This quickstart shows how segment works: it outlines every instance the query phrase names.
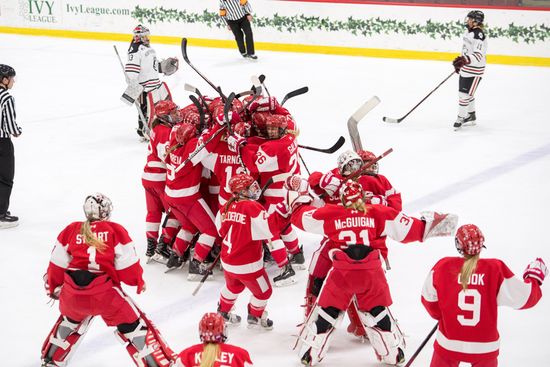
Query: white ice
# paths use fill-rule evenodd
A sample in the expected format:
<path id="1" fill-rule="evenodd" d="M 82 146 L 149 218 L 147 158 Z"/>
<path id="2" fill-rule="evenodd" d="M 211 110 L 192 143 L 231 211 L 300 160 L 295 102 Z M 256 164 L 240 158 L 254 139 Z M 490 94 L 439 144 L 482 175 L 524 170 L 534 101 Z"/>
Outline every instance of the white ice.
<path id="1" fill-rule="evenodd" d="M 348 138 L 346 123 L 348 116 L 373 94 L 383 101 L 359 126 L 364 146 L 378 154 L 391 147 L 395 151 L 381 162 L 381 170 L 403 194 L 405 212 L 415 216 L 424 208 L 459 214 L 461 223 L 476 223 L 486 235 L 485 256 L 503 259 L 520 277 L 527 263 L 540 256 L 550 263 L 549 223 L 550 185 L 550 68 L 489 65 L 476 95 L 478 125 L 455 132 L 451 126 L 457 111 L 457 77 L 453 77 L 400 125 L 383 124 L 382 116 L 400 117 L 451 72 L 451 63 L 269 52 L 260 51 L 257 63 L 243 60 L 236 50 L 190 47 L 188 52 L 194 65 L 227 92 L 250 88 L 250 76 L 264 73 L 269 91 L 279 97 L 298 87 L 309 86 L 311 92 L 286 103 L 301 126 L 300 144 L 328 147 L 341 135 Z M 87 193 L 101 191 L 112 198 L 115 208 L 113 219 L 127 227 L 141 255 L 145 252 L 145 201 L 140 179 L 147 148 L 136 136 L 136 111 L 118 100 L 126 85 L 111 42 L 8 35 L 0 37 L 0 62 L 15 66 L 18 75 L 14 90 L 19 124 L 24 128 L 22 137 L 15 139 L 16 175 L 10 210 L 21 218 L 19 228 L 0 231 L 0 294 L 1 359 L 6 365 L 26 367 L 39 366 L 40 348 L 58 315 L 57 305 L 48 307 L 42 280 L 56 236 L 69 222 L 83 219 L 81 204 Z M 175 352 L 198 342 L 197 325 L 203 312 L 215 311 L 223 276 L 207 283 L 195 298 L 190 295 L 196 284 L 188 282 L 183 271 L 164 274 L 162 265 L 144 265 L 147 293 L 137 296 L 132 288 L 127 290 L 157 325 Z M 411 356 L 435 323 L 420 304 L 420 290 L 426 274 L 440 257 L 456 255 L 453 238 L 442 238 L 418 244 L 389 243 L 392 270 L 387 274 L 394 299 L 393 311 L 407 337 L 407 356 Z M 229 342 L 249 349 L 256 366 L 299 366 L 299 357 L 291 348 L 301 319 L 306 272 L 300 272 L 298 285 L 275 290 L 267 308 L 276 328 L 259 334 L 243 326 L 229 330 Z M 550 299 L 546 295 L 534 309 L 523 311 L 500 308 L 501 366 L 544 366 L 550 359 Z M 72 359 L 71 366 L 133 366 L 129 356 L 102 321 L 96 320 Z M 336 334 L 323 366 L 378 366 L 373 350 L 345 332 L 346 320 Z M 193 84 L 209 95 L 215 93 L 182 60 L 180 71 L 166 80 L 180 106 L 190 103 L 183 83 Z M 310 170 L 327 170 L 334 167 L 337 157 L 302 150 Z M 179 45 L 154 45 L 159 57 L 180 56 Z M 319 237 L 299 233 L 308 256 L 316 249 Z M 428 366 L 432 350 L 432 339 L 412 365 Z M 236 311 L 245 317 L 248 292 L 239 297 Z M 128 44 L 116 43 L 123 55 Z"/>

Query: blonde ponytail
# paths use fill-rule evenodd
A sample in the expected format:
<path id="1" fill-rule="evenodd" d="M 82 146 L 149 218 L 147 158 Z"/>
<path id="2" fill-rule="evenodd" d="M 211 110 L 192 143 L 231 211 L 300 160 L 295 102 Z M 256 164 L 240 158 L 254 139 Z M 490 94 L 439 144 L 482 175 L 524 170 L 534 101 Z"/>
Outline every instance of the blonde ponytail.
<path id="1" fill-rule="evenodd" d="M 107 245 L 102 241 L 97 238 L 95 234 L 91 231 L 91 227 L 90 222 L 91 221 L 87 220 L 82 224 L 80 233 L 84 238 L 87 245 L 95 248 L 100 253 L 104 252 L 107 247 Z"/>
<path id="2" fill-rule="evenodd" d="M 460 272 L 459 276 L 459 280 L 462 286 L 463 290 L 467 290 L 468 286 L 469 279 L 476 269 L 479 258 L 479 254 L 474 255 L 464 255 L 465 259 Z"/>
<path id="3" fill-rule="evenodd" d="M 357 210 L 365 214 L 367 213 L 367 208 L 365 204 L 362 199 L 358 199 L 358 200 L 352 203 L 348 208 L 353 208 L 351 209 Z"/>
<path id="4" fill-rule="evenodd" d="M 204 345 L 203 351 L 201 354 L 201 360 L 200 367 L 213 367 L 216 360 L 220 353 L 220 347 L 218 343 L 207 343 L 205 344 Z"/>

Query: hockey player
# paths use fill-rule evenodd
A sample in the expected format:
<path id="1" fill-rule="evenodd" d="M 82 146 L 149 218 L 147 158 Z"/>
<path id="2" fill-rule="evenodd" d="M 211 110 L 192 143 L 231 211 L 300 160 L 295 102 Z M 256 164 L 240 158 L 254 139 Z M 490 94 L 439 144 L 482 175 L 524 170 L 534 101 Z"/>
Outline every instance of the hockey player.
<path id="1" fill-rule="evenodd" d="M 468 122 L 475 126 L 476 119 L 474 95 L 478 87 L 484 73 L 486 62 L 487 41 L 486 34 L 483 29 L 484 13 L 478 10 L 472 10 L 467 15 L 465 19 L 465 26 L 468 28 L 463 37 L 462 54 L 453 60 L 453 65 L 457 73 L 459 73 L 459 101 L 458 116 L 456 121 L 453 125 L 456 130 Z"/>
<path id="2" fill-rule="evenodd" d="M 404 360 L 404 338 L 387 307 L 392 303 L 391 297 L 381 264 L 379 251 L 369 246 L 370 240 L 384 234 L 399 242 L 425 241 L 429 237 L 450 235 L 456 226 L 456 215 L 429 213 L 432 219 L 422 220 L 407 216 L 393 209 L 380 205 L 366 205 L 363 188 L 356 182 L 348 180 L 340 188 L 340 196 L 343 206 L 331 204 L 318 208 L 307 204 L 313 199 L 307 192 L 288 191 L 288 206 L 292 212 L 292 223 L 301 229 L 310 232 L 326 235 L 333 244 L 329 254 L 332 261 L 332 269 L 328 274 L 320 292 L 317 301 L 302 327 L 297 344 L 302 362 L 307 365 L 314 365 L 322 360 L 328 349 L 332 331 L 355 296 L 361 320 L 378 359 L 384 363 L 396 365 Z M 303 189 L 303 184 L 295 185 L 292 181 L 288 186 Z"/>
<path id="3" fill-rule="evenodd" d="M 148 139 L 148 135 L 150 126 L 154 117 L 154 104 L 162 100 L 172 99 L 170 91 L 166 83 L 160 81 L 159 76 L 159 72 L 168 76 L 174 74 L 178 69 L 178 58 L 172 57 L 158 62 L 155 50 L 151 48 L 149 39 L 150 35 L 149 29 L 142 25 L 137 25 L 133 31 L 133 38 L 128 50 L 128 60 L 125 66 L 125 70 L 128 86 L 122 96 L 122 100 L 128 104 L 133 104 L 138 99 L 145 121 L 142 121 L 141 116 L 138 117 L 138 127 L 137 132 L 140 137 Z"/>
<path id="4" fill-rule="evenodd" d="M 248 307 L 248 316 L 247 321 L 250 328 L 260 328 L 268 330 L 273 329 L 273 321 L 267 318 L 266 305 L 272 293 L 271 284 L 263 265 L 263 252 L 262 241 L 266 241 L 273 257 L 282 269 L 280 274 L 273 279 L 274 283 L 289 283 L 294 282 L 294 271 L 288 262 L 284 245 L 280 239 L 274 235 L 275 231 L 263 206 L 257 201 L 260 197 L 261 193 L 260 187 L 253 177 L 247 174 L 240 174 L 232 177 L 228 183 L 233 196 L 216 217 L 216 224 L 220 235 L 223 239 L 222 243 L 221 262 L 224 270 L 225 284 L 221 291 L 218 311 L 228 323 L 239 324 L 241 317 L 231 312 L 239 294 L 247 287 L 252 294 Z"/>
<path id="5" fill-rule="evenodd" d="M 156 118 L 152 124 L 152 129 L 148 149 L 147 162 L 143 169 L 142 180 L 142 184 L 145 190 L 147 212 L 146 221 L 146 229 L 147 247 L 146 256 L 149 258 L 153 256 L 157 247 L 157 240 L 159 237 L 159 230 L 163 212 L 168 212 L 168 205 L 165 200 L 166 172 L 166 167 L 165 160 L 167 147 L 171 130 L 173 126 L 181 121 L 181 117 L 178 111 L 178 107 L 173 101 L 167 100 L 158 102 L 155 106 Z M 171 224 L 163 229 L 163 238 L 169 241 L 175 234 L 176 228 Z"/>
<path id="6" fill-rule="evenodd" d="M 458 367 L 461 362 L 466 362 L 476 367 L 496 367 L 498 363 L 497 358 L 499 351 L 499 336 L 497 325 L 497 306 L 507 306 L 517 309 L 526 309 L 535 306 L 542 296 L 540 287 L 548 273 L 548 269 L 542 259 L 538 258 L 529 264 L 523 274 L 523 281 L 514 276 L 513 272 L 499 259 L 480 259 L 480 253 L 484 245 L 484 237 L 481 231 L 475 224 L 465 224 L 456 231 L 455 246 L 461 257 L 446 257 L 438 261 L 429 273 L 422 290 L 422 303 L 430 315 L 439 322 L 439 327 L 434 345 L 434 350 L 430 367 Z"/>
<path id="7" fill-rule="evenodd" d="M 166 160 L 167 166 L 166 199 L 173 213 L 181 224 L 182 228 L 178 234 L 173 248 L 172 261 L 168 261 L 168 268 L 182 266 L 182 258 L 190 244 L 195 233 L 200 232 L 195 247 L 194 255 L 189 265 L 189 280 L 199 280 L 206 271 L 206 267 L 203 263 L 212 248 L 217 236 L 217 232 L 214 222 L 214 215 L 200 194 L 200 187 L 203 168 L 201 164 L 193 166 L 189 161 L 180 171 L 176 172 L 176 167 L 183 163 L 196 148 L 198 141 L 196 126 L 188 123 L 181 123 L 173 128 L 170 142 L 171 146 L 167 153 Z"/>
<path id="8" fill-rule="evenodd" d="M 199 322 L 199 332 L 201 344 L 197 344 L 185 349 L 179 354 L 174 367 L 242 367 L 251 366 L 252 364 L 249 354 L 245 349 L 225 343 L 227 336 L 225 321 L 223 317 L 217 313 L 206 313 Z"/>
<path id="9" fill-rule="evenodd" d="M 45 279 L 48 296 L 59 301 L 60 316 L 43 344 L 41 357 L 43 367 L 66 366 L 72 354 L 85 334 L 94 316 L 100 316 L 108 326 L 116 326 L 118 336 L 137 366 L 158 367 L 168 367 L 175 356 L 163 340 L 157 330 L 121 288 L 121 283 L 137 287 L 138 294 L 145 290 L 145 283 L 142 277 L 143 272 L 132 241 L 124 228 L 119 224 L 109 221 L 112 210 L 112 204 L 109 198 L 104 195 L 97 193 L 86 197 L 83 208 L 86 218 L 84 222 L 73 222 L 60 233 L 51 255 L 50 262 Z"/>

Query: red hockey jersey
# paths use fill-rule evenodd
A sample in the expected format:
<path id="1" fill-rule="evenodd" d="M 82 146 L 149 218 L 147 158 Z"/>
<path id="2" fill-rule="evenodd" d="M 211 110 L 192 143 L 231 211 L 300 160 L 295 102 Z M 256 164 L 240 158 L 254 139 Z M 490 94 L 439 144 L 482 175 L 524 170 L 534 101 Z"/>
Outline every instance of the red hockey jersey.
<path id="1" fill-rule="evenodd" d="M 166 179 L 166 167 L 165 160 L 167 145 L 168 145 L 171 128 L 163 124 L 159 124 L 150 132 L 150 139 L 148 147 L 147 163 L 144 167 L 143 172 L 142 179 L 147 181 L 160 182 L 165 183 Z"/>
<path id="2" fill-rule="evenodd" d="M 141 287 L 143 283 L 142 275 L 143 271 L 133 243 L 126 230 L 119 224 L 107 221 L 97 221 L 91 223 L 91 231 L 108 246 L 104 252 L 100 252 L 85 243 L 84 236 L 80 234 L 82 222 L 73 222 L 59 234 L 51 255 L 49 266 L 47 271 L 49 287 L 52 291 L 63 284 L 64 275 L 67 270 L 87 270 L 94 273 L 106 273 L 116 285 L 123 282 L 131 286 Z"/>
<path id="3" fill-rule="evenodd" d="M 252 363 L 248 351 L 242 348 L 230 344 L 220 343 L 219 345 L 220 349 L 220 353 L 213 366 L 216 367 L 244 367 L 252 365 Z M 182 351 L 178 356 L 176 360 L 175 367 L 200 367 L 201 355 L 205 344 L 197 344 Z"/>
<path id="4" fill-rule="evenodd" d="M 434 347 L 442 356 L 446 355 L 453 359 L 468 362 L 476 362 L 484 359 L 495 358 L 499 351 L 499 334 L 497 328 L 497 306 L 507 306 L 518 309 L 525 309 L 534 306 L 541 297 L 540 285 L 533 280 L 524 281 L 516 278 L 512 272 L 500 259 L 479 259 L 476 269 L 470 278 L 468 288 L 464 291 L 459 281 L 459 274 L 464 261 L 463 257 L 447 257 L 438 261 L 429 273 L 422 290 L 422 303 L 432 317 L 439 320 L 439 326 Z"/>
<path id="5" fill-rule="evenodd" d="M 221 260 L 224 270 L 236 274 L 246 274 L 253 273 L 263 268 L 263 250 L 262 241 L 269 241 L 272 255 L 278 264 L 283 265 L 286 261 L 286 251 L 282 240 L 274 234 L 278 232 L 275 226 L 275 222 L 268 216 L 263 206 L 254 200 L 241 200 L 232 203 L 226 211 L 224 207 L 215 219 L 219 234 L 223 238 L 222 245 Z"/>
<path id="6" fill-rule="evenodd" d="M 362 187 L 365 192 L 379 197 L 380 200 L 386 205 L 400 211 L 402 210 L 402 203 L 401 194 L 396 190 L 385 176 L 379 174 L 375 175 L 368 175 L 366 174 L 359 177 L 357 181 Z"/>
<path id="7" fill-rule="evenodd" d="M 165 192 L 168 197 L 173 198 L 197 199 L 200 198 L 200 189 L 203 166 L 199 164 L 195 166 L 189 161 L 179 172 L 175 173 L 176 168 L 188 158 L 191 153 L 195 150 L 198 142 L 198 138 L 193 138 L 183 146 L 177 148 L 168 154 L 166 158 L 167 168 L 167 175 Z M 174 137 L 172 137 L 170 143 L 172 145 L 176 143 Z"/>

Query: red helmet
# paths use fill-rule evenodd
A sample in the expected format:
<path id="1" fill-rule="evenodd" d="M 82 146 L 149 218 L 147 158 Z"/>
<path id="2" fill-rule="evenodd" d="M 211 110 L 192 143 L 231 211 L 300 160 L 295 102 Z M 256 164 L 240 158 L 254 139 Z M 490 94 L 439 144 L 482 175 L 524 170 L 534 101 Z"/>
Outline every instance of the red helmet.
<path id="1" fill-rule="evenodd" d="M 250 135 L 250 131 L 251 127 L 249 122 L 243 121 L 241 121 L 234 125 L 234 133 L 244 137 L 249 137 Z"/>
<path id="2" fill-rule="evenodd" d="M 147 46 L 149 44 L 149 40 L 150 32 L 148 28 L 140 24 L 133 29 L 133 42 L 139 43 L 143 43 Z"/>
<path id="3" fill-rule="evenodd" d="M 182 120 L 178 111 L 178 107 L 173 101 L 169 100 L 163 100 L 155 103 L 155 113 L 158 118 L 162 121 L 171 125 L 178 123 Z"/>
<path id="4" fill-rule="evenodd" d="M 377 157 L 372 152 L 365 150 L 359 150 L 357 152 L 363 162 L 363 164 L 367 164 L 377 159 Z M 378 174 L 379 167 L 377 162 L 373 164 L 367 169 L 366 168 L 366 173 L 371 174 Z"/>
<path id="5" fill-rule="evenodd" d="M 179 112 L 183 123 L 190 124 L 196 127 L 200 126 L 200 115 L 198 112 L 188 109 L 190 110 L 180 110 Z"/>
<path id="6" fill-rule="evenodd" d="M 202 318 L 199 323 L 199 330 L 200 338 L 203 343 L 223 343 L 227 339 L 225 323 L 224 318 L 220 314 L 216 313 L 206 313 Z"/>
<path id="7" fill-rule="evenodd" d="M 230 190 L 232 194 L 241 196 L 257 200 L 261 191 L 258 184 L 255 179 L 251 176 L 247 174 L 237 174 L 230 179 L 228 185 Z"/>
<path id="8" fill-rule="evenodd" d="M 348 207 L 359 200 L 364 200 L 364 192 L 362 186 L 356 182 L 351 180 L 347 180 L 341 185 L 339 193 L 342 204 L 346 207 Z"/>
<path id="9" fill-rule="evenodd" d="M 462 255 L 469 255 L 473 256 L 479 254 L 484 247 L 484 236 L 480 229 L 476 225 L 472 224 L 466 224 L 458 228 L 455 237 L 455 245 L 458 252 Z"/>
<path id="10" fill-rule="evenodd" d="M 184 145 L 185 143 L 196 136 L 197 131 L 194 125 L 185 123 L 183 123 L 173 127 L 176 129 L 175 134 L 175 138 L 178 144 Z"/>
<path id="11" fill-rule="evenodd" d="M 268 112 L 256 112 L 253 116 L 252 120 L 256 131 L 258 135 L 271 139 L 277 139 L 284 135 L 285 130 L 288 126 L 288 117 L 284 115 L 274 115 Z"/>

